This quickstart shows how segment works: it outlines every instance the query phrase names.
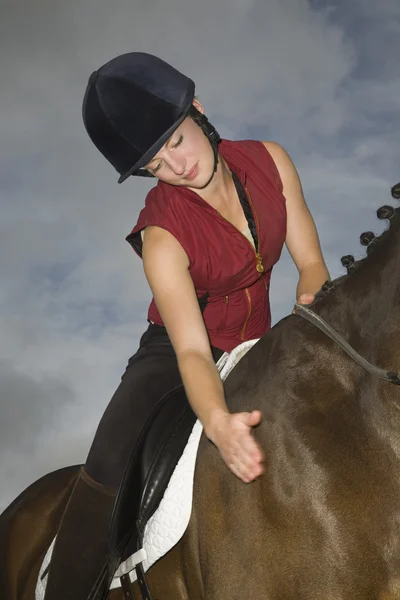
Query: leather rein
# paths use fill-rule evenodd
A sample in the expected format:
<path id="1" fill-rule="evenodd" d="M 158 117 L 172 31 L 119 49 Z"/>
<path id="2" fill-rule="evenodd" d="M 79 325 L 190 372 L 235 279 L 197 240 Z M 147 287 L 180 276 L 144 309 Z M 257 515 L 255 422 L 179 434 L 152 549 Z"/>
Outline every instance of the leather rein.
<path id="1" fill-rule="evenodd" d="M 295 306 L 295 313 L 313 324 L 330 338 L 352 358 L 355 362 L 372 375 L 380 379 L 387 381 L 396 385 L 400 385 L 400 374 L 393 371 L 388 371 L 377 367 L 369 362 L 364 358 L 337 332 L 325 321 L 318 315 L 304 305 L 296 303 Z"/>

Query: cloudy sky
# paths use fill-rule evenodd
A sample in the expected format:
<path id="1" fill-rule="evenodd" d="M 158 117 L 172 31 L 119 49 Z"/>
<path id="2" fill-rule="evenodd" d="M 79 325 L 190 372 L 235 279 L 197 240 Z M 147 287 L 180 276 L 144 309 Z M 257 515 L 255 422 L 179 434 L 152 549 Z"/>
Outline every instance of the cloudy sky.
<path id="1" fill-rule="evenodd" d="M 396 0 L 209 0 L 190 2 L 186 0 L 113 0 L 69 0 L 0 0 L 1 89 L 0 94 L 0 260 L 2 284 L 0 290 L 0 511 L 28 484 L 52 469 L 84 461 L 95 427 L 146 325 L 146 313 L 150 295 L 139 260 L 124 239 L 134 225 L 151 182 L 131 178 L 122 186 L 116 185 L 117 174 L 92 145 L 81 122 L 81 103 L 89 73 L 117 54 L 143 50 L 160 56 L 196 80 L 196 91 L 211 121 L 225 138 L 273 139 L 289 151 L 300 173 L 306 197 L 317 224 L 326 261 L 333 277 L 343 272 L 339 259 L 344 254 L 364 255 L 357 239 L 362 230 L 372 229 L 379 233 L 383 226 L 375 217 L 375 209 L 390 201 L 389 187 L 400 180 L 399 148 L 400 84 L 400 3 Z M 271 292 L 274 323 L 291 310 L 295 298 L 296 270 L 285 252 L 273 275 Z"/>

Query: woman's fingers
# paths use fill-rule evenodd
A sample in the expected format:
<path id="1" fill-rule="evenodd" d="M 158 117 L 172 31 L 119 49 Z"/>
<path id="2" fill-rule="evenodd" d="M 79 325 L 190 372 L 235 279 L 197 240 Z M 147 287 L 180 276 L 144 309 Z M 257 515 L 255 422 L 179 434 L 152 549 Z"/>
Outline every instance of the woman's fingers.
<path id="1" fill-rule="evenodd" d="M 306 293 L 302 293 L 298 299 L 298 304 L 302 304 L 304 305 L 311 304 L 313 303 L 315 299 L 315 295 L 314 294 Z M 294 308 L 293 307 L 292 314 L 296 314 L 296 309 Z"/>
<path id="2" fill-rule="evenodd" d="M 245 482 L 250 482 L 262 474 L 263 470 L 262 462 L 264 457 L 260 447 L 251 434 L 253 426 L 257 425 L 261 419 L 261 415 L 260 411 L 254 411 L 251 413 L 238 413 L 230 415 L 224 423 L 224 427 L 219 430 L 219 435 L 215 442 L 225 462 L 234 474 Z"/>

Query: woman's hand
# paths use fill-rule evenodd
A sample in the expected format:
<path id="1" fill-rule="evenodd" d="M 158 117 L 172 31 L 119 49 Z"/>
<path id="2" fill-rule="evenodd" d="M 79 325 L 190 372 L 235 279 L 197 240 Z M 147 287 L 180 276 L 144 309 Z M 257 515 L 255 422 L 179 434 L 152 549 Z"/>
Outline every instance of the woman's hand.
<path id="1" fill-rule="evenodd" d="M 250 413 L 249 412 L 237 413 L 232 414 L 222 411 L 209 427 L 206 434 L 209 438 L 217 447 L 224 461 L 231 471 L 245 483 L 249 483 L 261 475 L 264 471 L 263 464 L 264 457 L 261 448 L 252 435 L 252 428 L 260 423 L 262 416 L 260 411 L 255 410 Z"/>
<path id="2" fill-rule="evenodd" d="M 308 293 L 304 293 L 300 295 L 298 302 L 300 304 L 306 304 L 304 305 L 311 304 L 313 301 L 314 303 L 315 296 L 314 294 Z"/>
<path id="3" fill-rule="evenodd" d="M 315 295 L 313 294 L 308 293 L 305 293 L 301 294 L 297 302 L 304 305 L 311 304 L 313 303 L 315 299 Z M 293 308 L 292 313 L 293 314 L 297 313 L 296 312 L 296 308 Z"/>

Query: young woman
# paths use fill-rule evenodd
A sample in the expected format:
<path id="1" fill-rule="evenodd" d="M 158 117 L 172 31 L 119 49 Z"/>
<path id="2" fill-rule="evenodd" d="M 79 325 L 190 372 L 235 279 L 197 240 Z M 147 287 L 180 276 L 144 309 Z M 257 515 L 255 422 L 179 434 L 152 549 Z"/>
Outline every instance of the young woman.
<path id="1" fill-rule="evenodd" d="M 90 76 L 83 104 L 84 123 L 90 138 L 120 175 L 119 183 L 132 175 L 153 176 L 159 181 L 149 193 L 136 225 L 127 239 L 143 260 L 145 273 L 154 296 L 149 309 L 149 326 L 101 420 L 84 468 L 81 472 L 62 520 L 53 554 L 47 586 L 46 600 L 105 598 L 109 583 L 105 562 L 108 525 L 118 488 L 141 431 L 160 401 L 168 401 L 168 393 L 183 385 L 190 404 L 203 425 L 205 433 L 218 449 L 228 468 L 246 484 L 263 474 L 263 455 L 252 435 L 252 428 L 260 422 L 260 412 L 231 414 L 226 404 L 221 381 L 215 363 L 224 351 L 230 351 L 244 340 L 259 338 L 270 329 L 269 285 L 272 267 L 278 260 L 285 242 L 298 270 L 297 301 L 311 303 L 314 294 L 329 277 L 322 255 L 315 225 L 305 202 L 296 169 L 284 149 L 274 142 L 220 140 L 217 132 L 204 115 L 202 106 L 194 95 L 194 82 L 157 57 L 142 53 L 129 53 L 112 60 Z"/>

